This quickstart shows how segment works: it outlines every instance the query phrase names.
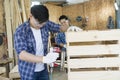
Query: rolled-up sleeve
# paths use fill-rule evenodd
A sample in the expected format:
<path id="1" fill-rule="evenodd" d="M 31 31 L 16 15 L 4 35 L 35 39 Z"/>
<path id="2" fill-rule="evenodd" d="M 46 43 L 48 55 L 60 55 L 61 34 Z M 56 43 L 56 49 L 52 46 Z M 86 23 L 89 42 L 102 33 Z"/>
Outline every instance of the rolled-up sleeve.
<path id="1" fill-rule="evenodd" d="M 27 50 L 27 44 L 24 36 L 22 32 L 20 31 L 16 31 L 14 35 L 14 47 L 18 55 L 19 55 L 20 52 L 24 50 Z"/>

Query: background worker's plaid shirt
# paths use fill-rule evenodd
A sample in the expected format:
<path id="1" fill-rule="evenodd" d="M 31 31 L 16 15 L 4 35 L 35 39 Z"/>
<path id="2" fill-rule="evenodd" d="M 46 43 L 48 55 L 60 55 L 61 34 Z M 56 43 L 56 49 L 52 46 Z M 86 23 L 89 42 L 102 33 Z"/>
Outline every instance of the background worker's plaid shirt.
<path id="1" fill-rule="evenodd" d="M 29 21 L 28 21 L 24 23 L 17 28 L 15 33 L 14 36 L 14 43 L 15 49 L 17 53 L 17 55 L 19 55 L 21 51 L 25 50 L 26 51 L 34 55 L 35 55 L 36 51 L 35 52 L 36 48 L 36 44 L 34 43 L 36 43 L 33 35 L 32 30 L 31 30 Z M 19 56 L 18 58 L 18 62 L 19 70 L 21 78 L 21 80 L 33 80 L 33 76 L 35 67 L 35 63 L 33 63 L 25 61 L 19 59 Z M 41 29 L 41 34 L 43 43 L 44 51 L 44 55 L 48 54 L 47 53 L 48 41 L 49 32 L 51 31 L 52 32 L 58 32 L 60 31 L 60 27 L 59 25 L 54 23 L 50 21 L 48 21 Z"/>
<path id="2" fill-rule="evenodd" d="M 55 39 L 55 43 L 56 41 L 57 45 L 64 44 L 66 44 L 66 40 L 65 33 L 64 32 L 60 32 L 56 35 Z"/>

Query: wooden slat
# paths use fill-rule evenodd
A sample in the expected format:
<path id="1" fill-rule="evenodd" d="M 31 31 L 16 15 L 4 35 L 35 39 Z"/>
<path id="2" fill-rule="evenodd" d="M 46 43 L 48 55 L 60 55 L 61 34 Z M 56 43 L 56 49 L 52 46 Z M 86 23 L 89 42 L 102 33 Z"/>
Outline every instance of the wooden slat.
<path id="1" fill-rule="evenodd" d="M 19 26 L 17 25 L 22 24 L 21 11 L 19 5 L 18 0 L 14 0 L 16 11 L 17 15 L 16 13 L 16 17 L 19 18 L 17 20 L 19 21 L 16 21 L 16 26 Z"/>
<path id="2" fill-rule="evenodd" d="M 116 57 L 112 58 L 113 57 L 109 58 L 91 58 L 77 59 L 70 59 L 68 64 L 69 68 L 92 68 L 95 67 L 93 68 L 106 67 L 119 67 L 120 65 L 120 57 L 114 58 Z"/>
<path id="3" fill-rule="evenodd" d="M 0 75 L 6 72 L 5 67 L 0 67 Z"/>
<path id="4" fill-rule="evenodd" d="M 19 0 L 21 1 L 22 13 L 23 17 L 23 21 L 24 23 L 27 19 L 25 7 L 24 0 Z"/>
<path id="5" fill-rule="evenodd" d="M 0 76 L 0 80 L 10 80 L 10 79 L 3 77 Z"/>
<path id="6" fill-rule="evenodd" d="M 68 34 L 66 36 L 67 42 L 83 42 L 96 41 L 100 41 L 113 40 L 120 40 L 120 37 L 117 36 L 120 36 L 120 29 L 114 29 L 116 30 L 112 29 L 114 30 L 99 31 L 95 30 L 88 31 L 76 32 L 69 32 L 65 33 Z"/>
<path id="7" fill-rule="evenodd" d="M 68 80 L 120 80 L 120 71 L 93 71 L 91 72 L 72 72 L 67 75 L 69 75 Z"/>
<path id="8" fill-rule="evenodd" d="M 25 11 L 26 13 L 26 18 L 29 19 L 30 12 L 31 4 L 31 0 L 26 0 L 28 1 L 24 0 Z"/>
<path id="9" fill-rule="evenodd" d="M 4 2 L 5 12 L 6 26 L 7 36 L 7 40 L 9 44 L 8 45 L 8 53 L 10 58 L 13 58 L 13 40 L 12 31 L 11 22 L 10 9 L 10 1 L 9 0 L 5 0 Z"/>
<path id="10" fill-rule="evenodd" d="M 73 56 L 86 55 L 95 55 L 108 54 L 120 54 L 120 45 L 119 44 L 116 44 L 112 45 L 94 45 L 80 46 L 68 46 L 67 49 L 67 55 L 69 56 Z"/>

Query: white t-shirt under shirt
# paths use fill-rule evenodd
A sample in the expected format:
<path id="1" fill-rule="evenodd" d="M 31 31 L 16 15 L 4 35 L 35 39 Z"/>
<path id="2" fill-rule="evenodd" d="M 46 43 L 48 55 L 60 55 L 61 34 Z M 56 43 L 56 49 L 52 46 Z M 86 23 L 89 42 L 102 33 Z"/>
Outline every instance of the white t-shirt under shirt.
<path id="1" fill-rule="evenodd" d="M 83 31 L 82 29 L 76 26 L 70 26 L 67 30 L 67 32 L 70 31 L 74 32 Z"/>
<path id="2" fill-rule="evenodd" d="M 35 29 L 31 27 L 33 33 L 36 43 L 36 56 L 43 56 L 44 54 L 43 44 L 42 40 L 41 33 L 40 29 Z M 38 72 L 44 70 L 44 63 L 36 63 L 35 69 L 34 72 Z"/>

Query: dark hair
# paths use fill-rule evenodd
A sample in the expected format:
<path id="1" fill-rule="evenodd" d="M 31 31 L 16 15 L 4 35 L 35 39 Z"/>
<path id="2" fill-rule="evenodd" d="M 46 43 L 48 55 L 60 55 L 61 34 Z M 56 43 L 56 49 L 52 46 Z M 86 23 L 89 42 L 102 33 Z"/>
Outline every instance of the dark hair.
<path id="1" fill-rule="evenodd" d="M 67 16 L 63 15 L 62 14 L 59 18 L 59 22 L 61 19 L 69 20 Z"/>
<path id="2" fill-rule="evenodd" d="M 34 17 L 36 19 L 41 23 L 42 23 L 48 20 L 49 18 L 49 13 L 47 7 L 43 5 L 33 5 L 35 6 L 31 7 L 31 13 Z"/>

